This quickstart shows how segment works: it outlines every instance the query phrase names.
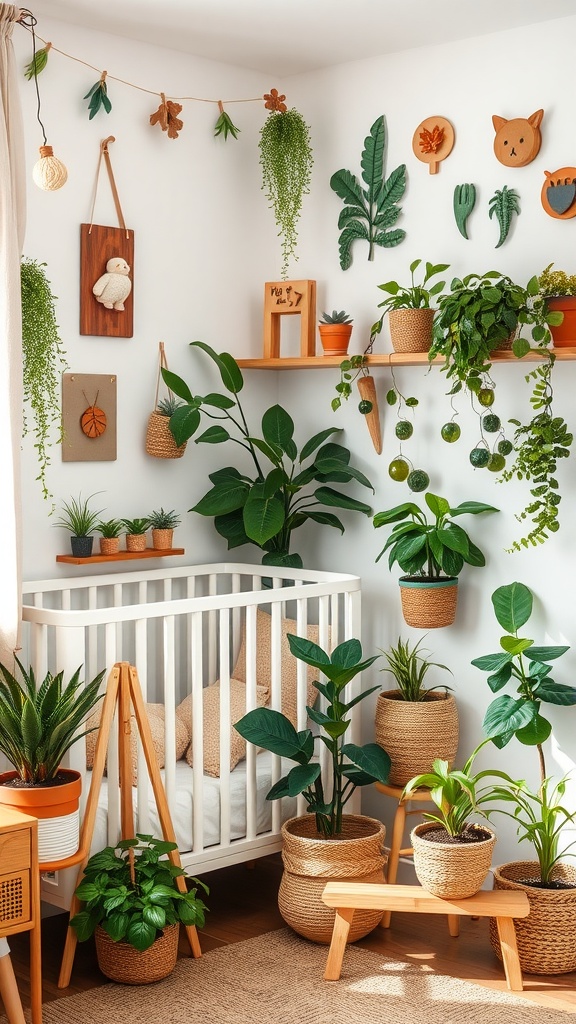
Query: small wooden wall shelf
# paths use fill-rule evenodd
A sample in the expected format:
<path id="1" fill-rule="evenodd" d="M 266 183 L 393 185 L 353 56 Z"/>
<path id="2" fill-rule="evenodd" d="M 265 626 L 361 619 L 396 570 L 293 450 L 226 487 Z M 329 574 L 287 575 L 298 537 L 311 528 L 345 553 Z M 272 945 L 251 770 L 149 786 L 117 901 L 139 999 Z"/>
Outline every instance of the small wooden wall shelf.
<path id="1" fill-rule="evenodd" d="M 305 357 L 238 359 L 238 365 L 243 369 L 281 370 L 338 368 L 345 357 L 341 356 L 320 356 Z M 367 356 L 366 366 L 375 367 L 414 365 L 441 365 L 444 361 L 442 356 L 430 361 L 426 353 L 396 353 L 395 352 Z M 515 363 L 519 364 L 538 360 L 542 357 L 536 352 L 530 352 L 521 360 L 516 357 L 510 349 L 493 353 L 492 363 Z M 554 348 L 554 353 L 558 361 L 576 359 L 576 347 Z"/>
<path id="2" fill-rule="evenodd" d="M 154 558 L 160 558 L 170 556 L 177 556 L 185 554 L 185 548 L 160 549 L 146 548 L 145 550 L 136 552 L 124 551 L 119 552 L 113 555 L 103 555 L 99 554 L 84 558 L 80 558 L 72 555 L 56 555 L 56 562 L 78 565 L 116 561 L 131 560 Z"/>

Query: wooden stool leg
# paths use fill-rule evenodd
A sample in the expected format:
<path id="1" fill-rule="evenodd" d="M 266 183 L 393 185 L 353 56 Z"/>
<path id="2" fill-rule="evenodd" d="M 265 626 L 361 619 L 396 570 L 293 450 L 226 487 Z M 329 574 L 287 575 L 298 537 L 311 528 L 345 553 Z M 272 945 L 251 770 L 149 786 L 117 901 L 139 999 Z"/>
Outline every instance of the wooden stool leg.
<path id="1" fill-rule="evenodd" d="M 13 968 L 11 961 L 10 954 L 0 956 L 0 993 L 5 1009 L 9 1024 L 26 1024 L 21 1001 Z"/>
<path id="2" fill-rule="evenodd" d="M 324 976 L 324 980 L 330 981 L 339 979 L 341 971 L 343 958 L 349 933 L 355 910 L 352 908 L 341 908 L 336 910 L 336 914 L 331 942 Z"/>
<path id="3" fill-rule="evenodd" d="M 502 954 L 503 964 L 508 986 L 512 991 L 523 991 L 522 975 L 518 952 L 515 928 L 513 919 L 501 917 L 496 920 Z"/>
<path id="4" fill-rule="evenodd" d="M 395 884 L 397 876 L 398 867 L 405 827 L 406 817 L 406 806 L 402 801 L 397 805 L 393 826 L 392 837 L 387 867 L 387 874 L 386 879 L 388 884 Z M 381 927 L 386 928 L 390 927 L 391 911 L 385 911 L 380 923 Z"/>
<path id="5" fill-rule="evenodd" d="M 449 932 L 450 936 L 455 937 L 459 937 L 459 929 L 460 919 L 458 915 L 447 915 L 448 924 Z"/>

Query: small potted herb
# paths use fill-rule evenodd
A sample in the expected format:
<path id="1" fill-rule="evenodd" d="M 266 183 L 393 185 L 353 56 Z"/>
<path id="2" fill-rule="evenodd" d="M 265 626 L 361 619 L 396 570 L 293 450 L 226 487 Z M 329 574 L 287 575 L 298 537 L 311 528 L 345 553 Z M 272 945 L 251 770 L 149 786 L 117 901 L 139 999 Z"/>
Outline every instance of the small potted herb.
<path id="1" fill-rule="evenodd" d="M 555 314 L 554 319 L 549 321 L 554 347 L 576 346 L 576 274 L 570 275 L 563 271 L 553 270 L 554 263 L 550 263 L 538 277 L 539 294 L 545 299 L 547 310 L 551 313 Z"/>
<path id="2" fill-rule="evenodd" d="M 352 329 L 352 318 L 344 311 L 333 310 L 331 314 L 326 312 L 322 313 L 319 323 L 319 331 L 324 355 L 347 355 Z"/>
<path id="3" fill-rule="evenodd" d="M 165 511 L 161 508 L 151 512 L 148 518 L 152 531 L 152 545 L 155 550 L 170 550 L 173 546 L 173 533 L 175 528 L 180 525 L 181 519 L 175 511 Z"/>
<path id="4" fill-rule="evenodd" d="M 397 352 L 425 352 L 429 350 L 432 342 L 432 325 L 436 310 L 432 306 L 432 300 L 438 299 L 446 282 L 442 280 L 430 285 L 431 279 L 449 269 L 449 264 L 440 264 L 436 265 L 426 262 L 421 284 L 416 284 L 414 274 L 423 261 L 417 258 L 410 266 L 411 282 L 410 286 L 403 286 L 393 280 L 377 286 L 388 295 L 378 306 L 384 310 L 379 322 L 372 329 L 373 335 L 381 332 L 384 314 L 388 313 L 390 333 L 393 348 Z"/>
<path id="5" fill-rule="evenodd" d="M 59 519 L 53 523 L 54 527 L 66 529 L 71 535 L 71 549 L 73 557 L 84 558 L 90 557 L 92 553 L 93 541 L 91 534 L 97 528 L 102 510 L 92 511 L 89 503 L 95 495 L 91 495 L 84 500 L 80 494 L 78 498 L 72 498 L 67 502 L 62 502 Z"/>
<path id="6" fill-rule="evenodd" d="M 147 518 L 125 519 L 120 520 L 126 532 L 126 551 L 139 552 L 146 550 L 146 533 L 150 526 L 150 520 Z"/>
<path id="7" fill-rule="evenodd" d="M 100 553 L 107 556 L 117 554 L 119 550 L 120 536 L 123 529 L 123 524 L 120 520 L 114 519 L 104 521 L 99 521 L 96 525 L 95 529 L 100 535 Z"/>

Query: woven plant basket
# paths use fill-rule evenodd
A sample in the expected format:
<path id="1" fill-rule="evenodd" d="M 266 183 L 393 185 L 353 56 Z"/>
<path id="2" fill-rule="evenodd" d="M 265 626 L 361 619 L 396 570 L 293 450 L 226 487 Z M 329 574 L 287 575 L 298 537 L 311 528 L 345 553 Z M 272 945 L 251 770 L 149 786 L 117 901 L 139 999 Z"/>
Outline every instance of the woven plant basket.
<path id="1" fill-rule="evenodd" d="M 126 551 L 139 552 L 146 550 L 147 542 L 147 534 L 126 534 Z"/>
<path id="2" fill-rule="evenodd" d="M 392 345 L 395 352 L 426 352 L 430 349 L 432 341 L 432 325 L 435 309 L 398 309 L 389 311 L 389 325 Z"/>
<path id="3" fill-rule="evenodd" d="M 453 623 L 455 619 L 458 593 L 458 581 L 457 577 L 443 578 L 437 581 L 419 582 L 417 577 L 401 577 L 399 581 L 403 615 L 407 624 L 414 627 L 424 629 L 444 627 Z"/>
<path id="4" fill-rule="evenodd" d="M 103 555 L 113 555 L 119 553 L 120 543 L 120 538 L 118 537 L 111 538 L 101 537 L 99 542 L 100 552 Z"/>
<path id="5" fill-rule="evenodd" d="M 171 527 L 170 529 L 152 529 L 152 544 L 154 549 L 159 550 L 171 550 L 173 543 L 173 537 L 174 531 Z"/>
<path id="6" fill-rule="evenodd" d="M 523 884 L 520 879 L 540 878 L 538 861 L 510 862 L 494 869 L 494 888 L 521 891 L 526 894 L 530 907 L 529 917 L 514 921 L 520 962 L 523 971 L 534 974 L 560 974 L 576 970 L 576 889 L 558 890 L 540 889 Z M 559 864 L 553 868 L 553 878 L 576 884 L 576 869 L 573 865 Z M 502 959 L 495 920 L 490 919 L 490 939 L 497 956 Z"/>
<path id="7" fill-rule="evenodd" d="M 426 822 L 418 825 L 412 830 L 411 841 L 414 853 L 414 867 L 418 880 L 422 886 L 434 895 L 447 899 L 462 899 L 476 894 L 482 886 L 490 868 L 493 849 L 496 841 L 496 835 L 482 823 L 480 827 L 491 837 L 481 842 L 456 844 L 438 842 L 421 838 L 423 834 L 438 827 L 435 823 Z"/>
<path id="8" fill-rule="evenodd" d="M 320 898 L 327 881 L 338 880 L 383 883 L 385 858 L 384 850 L 385 826 L 375 819 L 360 815 L 344 815 L 342 835 L 334 839 L 323 839 L 316 831 L 314 814 L 287 820 L 282 827 L 284 871 L 279 889 L 278 906 L 283 919 L 298 934 L 315 942 L 330 944 L 336 911 L 326 906 Z M 383 912 L 376 910 L 357 910 L 353 918 L 349 941 L 355 941 L 365 936 L 379 924 Z"/>
<path id="9" fill-rule="evenodd" d="M 388 782 L 392 785 L 405 786 L 414 776 L 430 771 L 435 758 L 446 760 L 451 767 L 457 752 L 459 733 L 458 713 L 455 699 L 450 694 L 430 693 L 425 701 L 404 701 L 399 690 L 383 692 L 378 696 L 375 717 L 375 730 L 376 742 L 386 750 L 392 761 Z"/>
<path id="10" fill-rule="evenodd" d="M 149 417 L 147 426 L 145 448 L 147 454 L 156 458 L 171 459 L 182 458 L 186 449 L 187 441 L 178 448 L 169 429 L 169 417 L 153 411 Z"/>
<path id="11" fill-rule="evenodd" d="M 96 928 L 95 937 L 98 965 L 104 975 L 113 981 L 125 984 L 136 985 L 148 984 L 165 978 L 174 970 L 178 952 L 179 924 L 166 926 L 163 932 L 147 950 L 140 952 L 128 943 L 114 942 L 100 926 Z"/>

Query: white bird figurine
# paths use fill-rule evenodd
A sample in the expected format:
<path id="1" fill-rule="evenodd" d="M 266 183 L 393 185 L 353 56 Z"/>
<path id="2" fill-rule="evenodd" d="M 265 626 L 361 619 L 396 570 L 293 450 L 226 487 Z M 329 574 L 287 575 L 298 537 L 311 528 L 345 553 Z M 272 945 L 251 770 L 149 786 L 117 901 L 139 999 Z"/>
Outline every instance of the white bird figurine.
<path id="1" fill-rule="evenodd" d="M 122 257 L 115 257 L 108 260 L 106 267 L 106 273 L 102 275 L 94 285 L 92 290 L 97 300 L 103 304 L 105 308 L 120 311 L 125 310 L 124 301 L 130 293 L 132 284 L 128 276 L 130 272 L 130 267 Z"/>

